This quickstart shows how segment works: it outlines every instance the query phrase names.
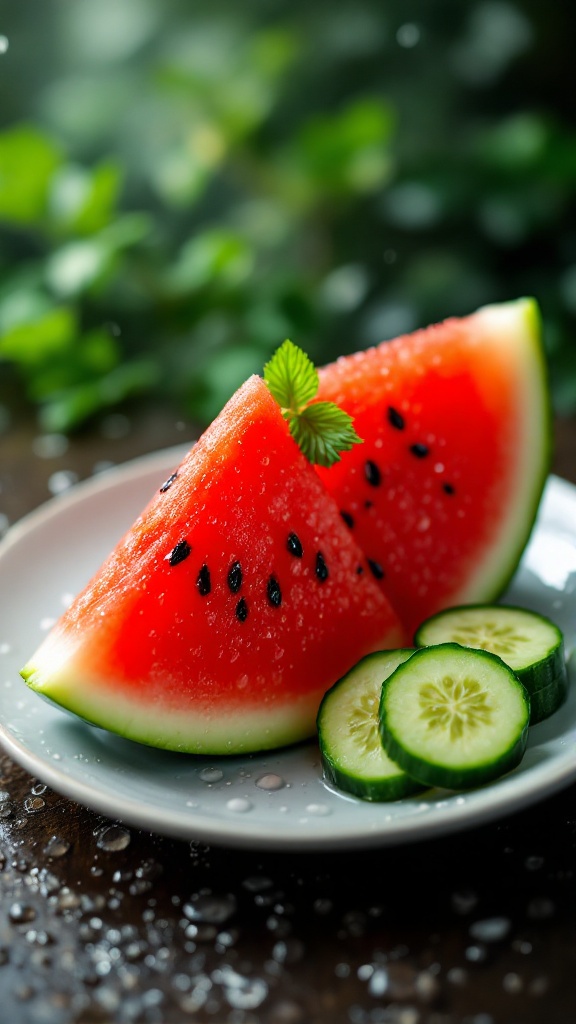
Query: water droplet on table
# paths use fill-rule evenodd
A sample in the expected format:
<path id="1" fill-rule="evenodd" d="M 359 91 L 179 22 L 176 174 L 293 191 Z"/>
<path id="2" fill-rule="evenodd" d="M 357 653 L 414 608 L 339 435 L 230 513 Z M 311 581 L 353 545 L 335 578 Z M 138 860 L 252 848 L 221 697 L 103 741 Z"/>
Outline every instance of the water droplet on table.
<path id="1" fill-rule="evenodd" d="M 24 806 L 25 811 L 29 814 L 37 813 L 45 808 L 46 804 L 43 798 L 39 796 L 30 796 L 25 799 Z"/>
<path id="2" fill-rule="evenodd" d="M 55 835 L 49 839 L 44 848 L 44 853 L 51 857 L 62 857 L 68 852 L 72 844 L 67 840 Z"/>
<path id="3" fill-rule="evenodd" d="M 482 942 L 496 942 L 502 940 L 509 932 L 511 928 L 511 924 L 510 920 L 504 917 L 494 917 L 474 922 L 470 927 L 469 932 L 472 938 Z"/>
<path id="4" fill-rule="evenodd" d="M 48 489 L 52 495 L 57 495 L 66 491 L 78 482 L 79 477 L 75 471 L 69 470 L 59 470 L 50 475 L 48 482 Z"/>
<path id="5" fill-rule="evenodd" d="M 8 916 L 13 923 L 28 923 L 32 921 L 36 918 L 36 912 L 32 906 L 19 902 L 15 902 L 10 908 Z"/>
<path id="6" fill-rule="evenodd" d="M 276 791 L 284 787 L 286 784 L 285 780 L 280 776 L 274 773 L 269 773 L 259 777 L 254 784 L 259 788 L 266 791 Z"/>
<path id="7" fill-rule="evenodd" d="M 127 848 L 131 841 L 131 837 L 128 830 L 119 826 L 113 825 L 104 829 L 98 836 L 96 845 L 101 849 L 110 852 L 114 852 L 121 851 Z"/>
<path id="8" fill-rule="evenodd" d="M 194 896 L 183 907 L 184 914 L 190 921 L 212 924 L 221 924 L 228 920 L 237 910 L 237 902 L 235 897 L 232 893 L 220 895 L 206 894 L 199 894 Z"/>

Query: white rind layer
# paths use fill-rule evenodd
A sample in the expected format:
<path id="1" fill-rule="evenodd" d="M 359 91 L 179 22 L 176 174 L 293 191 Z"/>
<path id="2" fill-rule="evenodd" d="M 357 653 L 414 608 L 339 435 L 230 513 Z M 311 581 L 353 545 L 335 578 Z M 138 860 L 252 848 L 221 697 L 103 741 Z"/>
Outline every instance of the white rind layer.
<path id="1" fill-rule="evenodd" d="M 22 673 L 28 685 L 41 696 L 92 725 L 105 728 L 127 739 L 158 748 L 194 754 L 229 755 L 272 749 L 307 739 L 314 733 L 317 710 L 323 695 L 321 690 L 282 702 L 277 699 L 269 704 L 235 700 L 233 706 L 220 694 L 211 706 L 195 704 L 188 709 L 140 700 L 131 692 L 89 675 L 84 668 L 76 669 L 73 661 L 59 664 L 57 675 L 51 672 L 49 664 L 40 657 L 29 663 Z"/>

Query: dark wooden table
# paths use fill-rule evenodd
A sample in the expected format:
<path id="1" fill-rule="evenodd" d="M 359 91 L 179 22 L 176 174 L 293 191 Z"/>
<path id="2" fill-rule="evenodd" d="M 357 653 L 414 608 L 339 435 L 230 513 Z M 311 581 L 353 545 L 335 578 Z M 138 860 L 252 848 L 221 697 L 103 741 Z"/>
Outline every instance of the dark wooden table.
<path id="1" fill-rule="evenodd" d="M 0 753 L 0 1024 L 61 1024 L 211 1022 L 222 1024 L 566 1024 L 576 1021 L 575 903 L 576 787 L 570 787 L 522 812 L 477 829 L 411 846 L 368 851 L 305 854 L 235 851 L 174 840 L 111 822 L 49 790 Z M 190 428 L 161 409 L 126 416 L 110 415 L 74 440 L 44 439 L 26 420 L 4 423 L 0 439 L 0 526 L 6 526 L 50 497 L 50 489 L 90 475 L 103 465 L 186 440 Z M 576 422 L 557 423 L 555 470 L 576 483 Z M 192 920 L 191 903 L 201 895 L 202 921 Z"/>

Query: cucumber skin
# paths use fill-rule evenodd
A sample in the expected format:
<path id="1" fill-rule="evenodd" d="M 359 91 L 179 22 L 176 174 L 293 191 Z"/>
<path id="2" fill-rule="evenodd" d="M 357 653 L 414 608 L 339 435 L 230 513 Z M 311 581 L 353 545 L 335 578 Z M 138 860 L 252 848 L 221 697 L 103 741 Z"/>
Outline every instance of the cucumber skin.
<path id="1" fill-rule="evenodd" d="M 404 771 L 427 787 L 460 790 L 472 788 L 491 782 L 517 767 L 523 757 L 528 740 L 531 706 L 529 693 L 512 671 L 497 655 L 482 650 L 482 654 L 502 664 L 516 680 L 526 707 L 526 720 L 525 725 L 516 743 L 493 763 L 486 763 L 470 767 L 452 768 L 422 759 L 412 752 L 406 752 L 387 725 L 385 698 L 387 689 L 393 682 L 397 672 L 403 668 L 402 665 L 383 682 L 379 713 L 380 732 L 383 745 L 389 757 L 397 763 Z M 447 642 L 443 647 L 461 650 L 463 646 Z M 411 657 L 417 657 L 425 652 L 426 648 L 422 648 Z"/>
<path id="2" fill-rule="evenodd" d="M 323 750 L 322 759 L 325 779 L 341 791 L 370 802 L 391 802 L 421 792 L 428 787 L 410 776 L 403 774 L 385 780 L 365 778 L 361 780 L 337 767 L 331 758 Z"/>
<path id="3" fill-rule="evenodd" d="M 568 693 L 568 679 L 566 671 L 562 678 L 548 685 L 537 690 L 530 694 L 531 711 L 530 718 L 530 726 L 534 725 L 546 719 L 556 712 L 566 700 Z"/>

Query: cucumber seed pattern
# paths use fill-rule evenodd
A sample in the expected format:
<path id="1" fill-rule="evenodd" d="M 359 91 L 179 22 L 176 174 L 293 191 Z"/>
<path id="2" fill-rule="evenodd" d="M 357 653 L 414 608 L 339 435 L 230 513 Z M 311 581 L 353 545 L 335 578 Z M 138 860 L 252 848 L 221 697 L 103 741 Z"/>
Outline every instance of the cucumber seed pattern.
<path id="1" fill-rule="evenodd" d="M 505 625 L 494 622 L 486 622 L 482 623 L 472 623 L 460 625 L 451 638 L 455 642 L 467 647 L 484 650 L 502 656 L 516 653 L 517 646 L 528 642 L 529 638 L 520 632 L 512 625 Z"/>
<path id="2" fill-rule="evenodd" d="M 488 699 L 486 692 L 474 678 L 455 679 L 446 675 L 438 684 L 428 683 L 421 688 L 419 693 L 420 717 L 426 720 L 429 730 L 447 732 L 451 742 L 455 742 L 482 725 L 490 724 L 492 720 L 492 707 Z"/>
<path id="3" fill-rule="evenodd" d="M 350 718 L 349 730 L 352 741 L 362 754 L 366 755 L 381 747 L 378 726 L 378 698 L 375 694 L 365 693 L 355 702 L 353 712 Z"/>

